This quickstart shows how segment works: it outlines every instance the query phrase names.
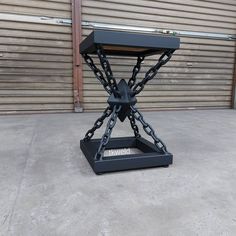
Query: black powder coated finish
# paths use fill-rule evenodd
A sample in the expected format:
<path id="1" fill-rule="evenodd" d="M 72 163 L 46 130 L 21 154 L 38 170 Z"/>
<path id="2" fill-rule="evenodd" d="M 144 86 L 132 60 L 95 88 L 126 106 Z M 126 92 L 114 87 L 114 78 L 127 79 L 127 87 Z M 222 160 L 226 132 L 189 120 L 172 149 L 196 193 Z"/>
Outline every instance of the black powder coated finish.
<path id="1" fill-rule="evenodd" d="M 134 105 L 137 101 L 137 100 L 135 96 L 132 97 L 131 94 L 132 94 L 131 90 L 128 85 L 124 79 L 121 79 L 119 83 L 118 84 L 118 89 L 120 93 L 121 97 L 119 98 L 115 97 L 114 94 L 111 94 L 107 101 L 110 106 L 119 105 L 121 105 L 121 108 L 119 112 L 118 113 L 118 117 L 122 123 L 130 112 L 130 105 Z"/>
<path id="2" fill-rule="evenodd" d="M 108 102 L 109 106 L 104 112 L 101 117 L 96 120 L 93 127 L 87 132 L 84 139 L 80 141 L 80 147 L 95 173 L 99 174 L 107 172 L 153 167 L 166 167 L 172 164 L 173 158 L 172 154 L 168 152 L 165 145 L 156 135 L 152 127 L 144 120 L 143 116 L 134 105 L 137 103 L 136 95 L 140 93 L 148 81 L 154 78 L 161 66 L 165 65 L 169 61 L 175 50 L 179 48 L 180 41 L 177 37 L 172 37 L 112 31 L 98 30 L 94 30 L 80 45 L 80 51 L 86 62 L 109 95 Z M 117 83 L 114 77 L 108 60 L 106 54 L 111 55 L 134 56 L 138 56 L 137 63 L 133 70 L 133 74 L 128 83 L 123 78 Z M 136 137 L 109 138 L 115 125 L 118 117 L 122 123 L 128 116 L 132 128 Z M 140 82 L 136 83 L 136 77 L 140 69 L 141 63 L 146 55 L 162 54 L 157 63 L 147 71 L 144 78 Z M 143 152 L 136 154 L 113 156 L 104 156 L 104 151 L 110 149 L 121 149 L 124 148 L 136 148 Z M 104 134 L 101 139 L 92 139 L 95 131 L 102 126 L 104 119 L 110 117 Z M 94 64 L 93 60 L 88 54 L 93 54 L 97 53 L 102 67 L 106 75 L 107 79 L 103 76 L 102 71 Z M 153 140 L 154 144 L 141 137 L 136 121 L 140 122 L 144 130 Z"/>
<path id="3" fill-rule="evenodd" d="M 80 54 L 97 54 L 97 45 L 102 45 L 106 54 L 109 55 L 134 56 L 144 56 L 156 54 L 161 53 L 168 49 L 178 49 L 180 42 L 179 38 L 175 37 L 145 34 L 135 33 L 123 32 L 104 30 L 94 30 L 80 45 Z"/>
<path id="4" fill-rule="evenodd" d="M 101 174 L 107 172 L 111 172 L 116 171 L 137 169 L 141 168 L 160 167 L 166 167 L 172 163 L 173 156 L 169 153 L 164 154 L 159 152 L 153 144 L 143 138 L 127 137 L 123 138 L 111 138 L 107 146 L 107 149 L 132 148 L 138 148 L 144 153 L 140 154 L 121 155 L 113 156 L 106 156 L 101 160 L 94 160 L 94 157 L 98 148 L 101 139 L 94 139 L 88 142 L 83 140 L 80 141 L 80 145 L 82 150 L 90 165 L 96 174 Z"/>

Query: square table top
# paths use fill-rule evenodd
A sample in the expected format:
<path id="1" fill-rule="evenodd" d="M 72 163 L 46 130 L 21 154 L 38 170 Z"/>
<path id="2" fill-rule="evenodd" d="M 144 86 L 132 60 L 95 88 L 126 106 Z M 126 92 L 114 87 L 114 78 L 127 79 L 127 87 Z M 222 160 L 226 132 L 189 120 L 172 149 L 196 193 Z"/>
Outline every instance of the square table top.
<path id="1" fill-rule="evenodd" d="M 180 40 L 178 37 L 139 33 L 133 33 L 121 31 L 103 30 L 95 30 L 83 40 L 80 45 L 80 53 L 83 54 L 85 53 L 90 54 L 96 54 L 97 46 L 101 46 L 107 55 L 133 56 L 145 56 L 150 55 L 159 54 L 169 49 L 178 49 L 180 45 Z"/>

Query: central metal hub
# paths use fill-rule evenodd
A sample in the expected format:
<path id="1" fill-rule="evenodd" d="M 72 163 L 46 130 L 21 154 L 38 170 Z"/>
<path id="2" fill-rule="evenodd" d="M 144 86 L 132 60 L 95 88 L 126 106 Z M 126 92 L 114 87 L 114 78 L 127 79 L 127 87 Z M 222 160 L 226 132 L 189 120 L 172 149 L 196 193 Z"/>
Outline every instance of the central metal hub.
<path id="1" fill-rule="evenodd" d="M 121 105 L 121 108 L 119 112 L 118 113 L 118 117 L 122 123 L 125 119 L 130 113 L 130 105 L 134 105 L 137 101 L 136 97 L 134 96 L 132 96 L 132 92 L 130 88 L 124 79 L 121 79 L 117 86 L 118 87 L 119 97 L 114 97 L 116 96 L 112 93 L 108 99 L 108 102 L 110 106 Z"/>

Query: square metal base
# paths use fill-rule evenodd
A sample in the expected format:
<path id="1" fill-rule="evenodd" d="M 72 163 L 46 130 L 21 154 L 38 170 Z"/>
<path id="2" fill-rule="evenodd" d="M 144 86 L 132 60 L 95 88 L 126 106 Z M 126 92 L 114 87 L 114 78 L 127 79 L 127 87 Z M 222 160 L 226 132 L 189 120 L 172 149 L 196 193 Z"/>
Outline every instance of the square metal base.
<path id="1" fill-rule="evenodd" d="M 95 160 L 94 158 L 100 143 L 100 139 L 92 139 L 89 141 L 80 140 L 80 147 L 95 173 L 100 174 L 107 172 L 136 169 L 142 168 L 155 167 L 166 167 L 172 164 L 173 156 L 169 153 L 164 154 L 159 152 L 155 145 L 148 141 L 143 138 L 127 137 L 122 137 L 120 138 L 111 138 L 106 146 L 106 150 L 110 149 L 129 148 L 136 148 L 143 152 L 142 154 L 119 155 L 113 156 L 103 156 L 101 160 Z"/>

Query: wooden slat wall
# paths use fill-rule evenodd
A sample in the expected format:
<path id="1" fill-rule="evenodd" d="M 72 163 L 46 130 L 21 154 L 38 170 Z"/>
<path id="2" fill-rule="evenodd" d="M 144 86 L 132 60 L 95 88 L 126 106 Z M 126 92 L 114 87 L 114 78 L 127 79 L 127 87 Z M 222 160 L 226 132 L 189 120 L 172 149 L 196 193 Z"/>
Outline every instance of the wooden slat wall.
<path id="1" fill-rule="evenodd" d="M 47 24 L 42 22 L 34 23 L 27 21 L 27 16 L 53 17 L 60 18 L 71 18 L 71 0 L 24 0 L 20 1 L 16 0 L 0 0 L 0 9 L 1 13 L 6 13 L 15 14 L 16 21 L 7 18 L 0 21 L 0 113 L 16 113 L 49 112 L 58 112 L 73 111 L 72 70 L 72 47 L 71 26 Z M 26 20 L 17 21 L 17 18 L 20 14 L 22 20 L 24 15 Z"/>
<path id="2" fill-rule="evenodd" d="M 154 79 L 146 86 L 144 91 L 138 97 L 139 102 L 138 107 L 148 110 L 169 109 L 196 108 L 229 108 L 231 104 L 235 41 L 193 38 L 189 37 L 181 37 L 181 49 L 177 51 L 170 62 L 159 71 L 159 80 Z M 179 0 L 136 0 L 132 1 L 122 0 L 103 0 L 99 1 L 91 0 L 82 0 L 82 21 L 134 26 L 153 27 L 161 29 L 183 30 L 216 33 L 231 34 L 236 34 L 236 0 L 208 0 L 204 1 L 196 0 L 189 0 L 185 1 Z M 84 87 L 84 106 L 85 110 L 100 110 L 106 106 L 106 94 L 103 90 L 102 86 L 97 82 L 87 66 L 83 65 Z M 129 78 L 132 71 L 130 64 L 134 64 L 135 60 L 131 58 L 112 58 L 111 62 L 114 74 L 118 78 Z M 152 65 L 157 57 L 153 57 L 145 62 L 142 68 L 141 79 L 150 64 Z M 83 37 L 87 36 L 91 31 L 87 29 L 83 29 Z"/>

